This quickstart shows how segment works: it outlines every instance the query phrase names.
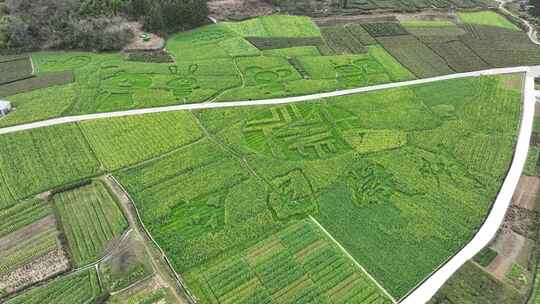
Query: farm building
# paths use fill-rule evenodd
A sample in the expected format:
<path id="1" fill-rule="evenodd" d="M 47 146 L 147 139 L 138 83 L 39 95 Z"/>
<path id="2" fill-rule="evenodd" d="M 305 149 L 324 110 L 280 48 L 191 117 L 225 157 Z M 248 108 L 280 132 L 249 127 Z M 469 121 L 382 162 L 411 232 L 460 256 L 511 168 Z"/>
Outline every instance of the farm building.
<path id="1" fill-rule="evenodd" d="M 0 100 L 0 116 L 2 116 L 7 115 L 10 110 L 11 112 L 11 103 L 7 101 Z"/>

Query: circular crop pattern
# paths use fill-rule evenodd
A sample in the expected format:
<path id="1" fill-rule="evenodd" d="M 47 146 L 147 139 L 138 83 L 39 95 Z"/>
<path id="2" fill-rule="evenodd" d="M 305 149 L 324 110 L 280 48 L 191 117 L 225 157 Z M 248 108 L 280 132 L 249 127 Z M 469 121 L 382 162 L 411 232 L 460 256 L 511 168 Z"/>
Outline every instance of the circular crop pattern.
<path id="1" fill-rule="evenodd" d="M 118 87 L 126 89 L 135 88 L 147 88 L 151 85 L 152 81 L 148 75 L 144 74 L 132 74 L 121 72 L 114 75 L 114 76 L 109 78 L 104 81 L 103 85 L 111 87 Z"/>
<path id="2" fill-rule="evenodd" d="M 266 84 L 276 82 L 280 79 L 280 77 L 278 73 L 271 71 L 262 71 L 264 72 L 260 72 L 255 75 L 255 81 L 259 84 Z"/>
<path id="3" fill-rule="evenodd" d="M 196 87 L 195 86 L 197 82 L 198 81 L 194 78 L 177 78 L 168 82 L 167 84 L 173 91 L 175 96 L 180 97 L 184 97 L 190 95 Z"/>
<path id="4" fill-rule="evenodd" d="M 73 56 L 75 57 L 71 57 L 64 61 L 64 64 L 68 65 L 72 67 L 79 67 L 84 66 L 91 62 L 91 58 L 88 56 Z"/>

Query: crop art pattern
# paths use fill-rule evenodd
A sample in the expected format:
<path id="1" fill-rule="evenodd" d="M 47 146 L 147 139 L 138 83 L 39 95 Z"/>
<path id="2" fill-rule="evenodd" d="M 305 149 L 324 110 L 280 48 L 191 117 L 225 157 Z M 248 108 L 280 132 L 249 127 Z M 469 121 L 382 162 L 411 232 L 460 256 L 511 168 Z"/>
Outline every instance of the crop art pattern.
<path id="1" fill-rule="evenodd" d="M 279 238 L 288 238 L 286 233 L 301 222 L 318 232 L 318 223 L 397 300 L 401 297 L 469 239 L 490 207 L 510 162 L 520 115 L 521 75 L 452 80 L 289 105 L 215 109 L 198 111 L 192 114 L 204 136 L 197 141 L 179 148 L 163 157 L 121 171 L 116 175 L 133 197 L 141 212 L 143 220 L 195 293 L 203 302 L 228 301 L 236 297 L 261 303 L 285 303 L 285 294 L 293 294 L 307 303 L 316 300 L 322 303 L 370 303 L 369 292 L 362 288 L 338 298 L 331 297 L 352 278 L 335 273 L 336 278 L 325 284 L 319 282 L 323 274 L 303 262 L 301 252 L 313 251 L 314 256 L 329 254 L 319 242 L 291 251 Z M 226 286 L 213 279 L 216 274 L 239 277 Z M 307 272 L 286 273 L 294 263 L 300 263 Z M 390 299 L 384 293 L 376 292 L 383 302 Z M 259 291 L 258 297 L 250 292 L 249 285 Z M 310 289 L 304 295 L 299 285 Z M 260 256 L 249 252 L 261 252 Z"/>

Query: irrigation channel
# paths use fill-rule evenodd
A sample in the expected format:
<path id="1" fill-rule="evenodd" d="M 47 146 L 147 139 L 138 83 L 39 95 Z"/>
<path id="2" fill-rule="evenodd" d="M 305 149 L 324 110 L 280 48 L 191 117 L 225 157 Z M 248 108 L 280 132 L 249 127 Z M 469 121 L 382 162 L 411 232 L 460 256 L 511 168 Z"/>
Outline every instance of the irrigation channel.
<path id="1" fill-rule="evenodd" d="M 62 117 L 9 127 L 0 129 L 0 135 L 21 131 L 63 124 L 99 119 L 175 111 L 249 106 L 266 105 L 275 105 L 299 102 L 315 101 L 324 98 L 348 95 L 366 92 L 460 78 L 517 73 L 525 73 L 525 81 L 523 91 L 523 108 L 520 129 L 512 163 L 498 195 L 490 211 L 481 227 L 469 243 L 421 282 L 408 294 L 400 300 L 400 304 L 413 304 L 426 303 L 459 268 L 484 248 L 495 236 L 503 220 L 522 172 L 527 156 L 534 118 L 534 108 L 537 94 L 534 83 L 534 78 L 540 76 L 540 66 L 500 68 L 448 75 L 365 87 L 302 96 L 272 99 L 213 103 L 200 103 L 150 108 L 75 116 Z"/>

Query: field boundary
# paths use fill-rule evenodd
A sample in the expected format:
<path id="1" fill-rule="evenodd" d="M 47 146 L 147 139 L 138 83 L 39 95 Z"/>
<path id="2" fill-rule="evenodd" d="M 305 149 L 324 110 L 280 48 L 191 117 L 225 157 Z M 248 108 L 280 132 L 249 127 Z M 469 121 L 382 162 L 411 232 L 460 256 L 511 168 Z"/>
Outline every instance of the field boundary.
<path id="1" fill-rule="evenodd" d="M 0 128 L 0 135 L 21 131 L 56 125 L 108 118 L 149 114 L 185 110 L 193 110 L 236 107 L 273 105 L 277 105 L 318 100 L 326 98 L 350 95 L 354 94 L 395 88 L 414 85 L 423 84 L 439 81 L 471 77 L 492 76 L 497 75 L 519 73 L 525 73 L 531 69 L 527 66 L 519 66 L 521 67 L 499 68 L 452 74 L 399 82 L 395 82 L 371 86 L 350 89 L 340 90 L 330 92 L 282 98 L 255 100 L 234 101 L 214 103 L 208 102 L 190 104 L 186 104 L 121 111 L 101 113 L 62 117 L 45 120 L 2 128 Z"/>
<path id="2" fill-rule="evenodd" d="M 142 228 L 144 232 L 156 247 L 159 251 L 163 259 L 173 274 L 176 282 L 187 297 L 191 303 L 198 303 L 195 296 L 191 292 L 187 287 L 183 280 L 173 267 L 172 264 L 163 250 L 155 240 L 147 229 L 143 222 L 138 209 L 134 201 L 131 196 L 120 182 L 112 175 L 106 176 L 115 183 L 124 192 L 127 197 L 131 202 L 134 208 L 136 214 L 137 220 Z"/>
<path id="3" fill-rule="evenodd" d="M 529 74 L 533 74 L 536 76 L 539 72 L 533 73 L 530 69 L 525 76 L 522 99 L 523 106 L 517 142 L 515 146 L 512 162 L 509 168 L 498 193 L 488 213 L 479 229 L 470 241 L 435 269 L 403 297 L 399 300 L 401 304 L 412 304 L 425 303 L 431 299 L 435 294 L 453 274 L 457 272 L 466 262 L 470 260 L 491 241 L 496 234 L 503 221 L 522 172 L 528 153 L 530 137 L 531 137 L 536 99 L 534 87 L 534 76 Z"/>
<path id="4" fill-rule="evenodd" d="M 367 271 L 335 238 L 314 218 L 310 215 L 309 216 L 310 220 L 316 224 L 325 234 L 328 237 L 332 240 L 349 259 L 366 275 L 367 275 L 372 282 L 388 297 L 394 302 L 392 303 L 398 303 L 397 301 L 383 286 L 372 276 Z"/>

